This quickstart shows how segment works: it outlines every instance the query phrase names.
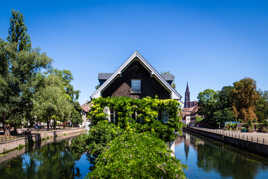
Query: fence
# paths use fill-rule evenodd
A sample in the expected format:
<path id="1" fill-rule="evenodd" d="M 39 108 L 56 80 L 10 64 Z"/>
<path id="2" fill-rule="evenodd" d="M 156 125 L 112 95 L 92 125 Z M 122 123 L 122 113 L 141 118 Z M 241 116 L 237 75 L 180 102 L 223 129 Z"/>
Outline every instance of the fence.
<path id="1" fill-rule="evenodd" d="M 201 131 L 217 134 L 223 136 L 225 136 L 241 140 L 246 141 L 247 141 L 260 144 L 268 145 L 268 134 L 262 133 L 249 133 L 237 131 L 230 131 L 219 129 L 210 129 L 204 128 L 190 127 L 192 128 Z"/>

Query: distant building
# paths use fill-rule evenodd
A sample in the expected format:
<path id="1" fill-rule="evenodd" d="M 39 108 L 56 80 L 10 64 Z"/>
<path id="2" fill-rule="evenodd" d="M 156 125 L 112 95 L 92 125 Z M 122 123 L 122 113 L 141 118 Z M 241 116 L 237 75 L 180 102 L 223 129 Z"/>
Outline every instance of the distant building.
<path id="1" fill-rule="evenodd" d="M 191 101 L 190 98 L 190 92 L 189 87 L 187 82 L 187 84 L 185 94 L 184 107 L 182 111 L 183 122 L 188 125 L 196 120 L 196 116 L 199 114 L 197 114 L 198 110 L 198 102 L 196 101 Z"/>
<path id="2" fill-rule="evenodd" d="M 81 105 L 82 111 L 82 125 L 81 123 L 80 127 L 85 127 L 88 131 L 89 129 L 90 120 L 87 118 L 87 113 L 88 113 L 91 107 L 91 103 L 89 102 L 84 103 L 86 104 Z"/>

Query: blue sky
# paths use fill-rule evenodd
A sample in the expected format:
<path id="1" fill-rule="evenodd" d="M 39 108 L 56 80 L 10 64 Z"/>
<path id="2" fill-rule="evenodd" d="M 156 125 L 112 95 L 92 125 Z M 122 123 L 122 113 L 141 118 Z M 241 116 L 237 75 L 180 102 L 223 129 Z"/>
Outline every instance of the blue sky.
<path id="1" fill-rule="evenodd" d="M 20 10 L 24 15 L 26 24 L 34 47 L 39 47 L 50 57 L 54 60 L 53 65 L 57 68 L 71 70 L 74 77 L 73 86 L 81 91 L 79 102 L 83 103 L 89 98 L 98 82 L 97 77 L 98 72 L 114 72 L 136 49 L 160 72 L 169 71 L 176 76 L 175 82 L 178 92 L 184 96 L 187 80 L 190 86 L 191 98 L 195 99 L 200 91 L 209 88 L 220 90 L 222 86 L 228 85 L 247 76 L 253 78 L 257 81 L 257 87 L 268 91 L 268 0 L 205 0 L 149 1 L 129 1 L 125 0 L 119 1 L 115 0 L 111 1 L 94 0 L 90 1 L 81 0 L 71 1 L 58 1 L 54 0 L 38 1 L 30 1 L 13 0 L 2 2 L 0 8 L 0 38 L 6 39 L 9 25 L 11 9 Z"/>

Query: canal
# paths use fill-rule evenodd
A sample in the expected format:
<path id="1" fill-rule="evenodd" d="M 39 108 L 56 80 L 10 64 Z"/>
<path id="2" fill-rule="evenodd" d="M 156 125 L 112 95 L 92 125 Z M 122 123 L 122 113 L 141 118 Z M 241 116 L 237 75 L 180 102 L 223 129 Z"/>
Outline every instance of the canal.
<path id="1" fill-rule="evenodd" d="M 203 137 L 191 135 L 185 132 L 182 136 L 178 137 L 175 142 L 175 155 L 183 164 L 187 165 L 187 169 L 184 170 L 188 179 L 211 179 L 223 178 L 226 179 L 230 178 L 239 179 L 264 179 L 268 178 L 268 159 L 263 157 L 245 152 L 226 144 L 208 139 Z M 84 178 L 88 172 L 91 165 L 87 158 L 86 154 L 78 156 L 69 150 L 70 139 L 61 142 L 48 144 L 39 149 L 31 150 L 20 156 L 0 164 L 0 178 L 7 179 L 19 178 L 22 179 L 26 178 L 33 179 L 73 179 Z"/>

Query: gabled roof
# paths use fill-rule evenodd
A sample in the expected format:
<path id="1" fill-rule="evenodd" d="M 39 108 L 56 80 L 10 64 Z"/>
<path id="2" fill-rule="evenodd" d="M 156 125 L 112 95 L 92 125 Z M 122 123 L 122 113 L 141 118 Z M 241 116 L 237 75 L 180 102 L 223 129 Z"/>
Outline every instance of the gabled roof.
<path id="1" fill-rule="evenodd" d="M 159 74 L 167 81 L 174 81 L 174 77 L 175 79 L 174 75 L 168 72 L 163 73 Z"/>
<path id="2" fill-rule="evenodd" d="M 141 64 L 145 66 L 151 73 L 151 75 L 155 77 L 160 83 L 170 91 L 171 95 L 171 99 L 176 99 L 180 100 L 182 97 L 175 89 L 171 87 L 171 86 L 147 61 L 143 58 L 141 54 L 136 51 L 119 67 L 119 69 L 114 72 L 96 91 L 91 95 L 91 98 L 96 98 L 101 97 L 101 93 L 105 88 L 109 86 L 109 85 L 117 76 L 121 74 L 121 73 L 132 61 L 136 59 L 141 62 Z"/>
<path id="3" fill-rule="evenodd" d="M 98 76 L 98 80 L 106 80 L 111 76 L 114 74 L 112 73 L 99 73 Z"/>

